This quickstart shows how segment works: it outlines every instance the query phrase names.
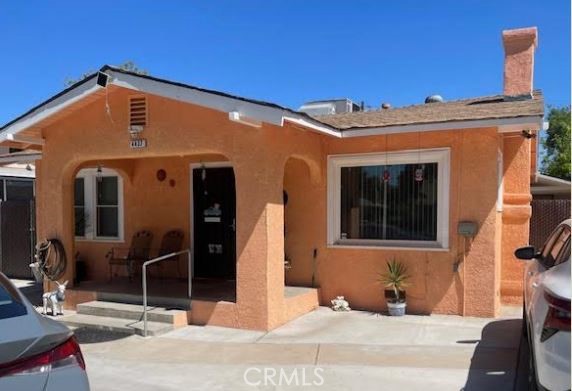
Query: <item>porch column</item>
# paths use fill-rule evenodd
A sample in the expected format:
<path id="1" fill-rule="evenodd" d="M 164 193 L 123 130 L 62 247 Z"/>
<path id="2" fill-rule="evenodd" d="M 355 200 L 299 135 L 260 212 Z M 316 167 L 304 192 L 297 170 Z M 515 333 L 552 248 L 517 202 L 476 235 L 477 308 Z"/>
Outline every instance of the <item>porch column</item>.
<path id="1" fill-rule="evenodd" d="M 284 298 L 284 217 L 282 201 L 283 193 L 283 167 L 276 163 L 281 159 L 268 159 L 261 161 L 246 156 L 243 161 L 233 160 L 235 169 L 237 210 L 236 218 L 237 252 L 237 293 L 238 321 L 240 328 L 267 330 L 279 325 L 282 321 Z"/>
<path id="2" fill-rule="evenodd" d="M 73 217 L 73 181 L 70 176 L 72 171 L 47 159 L 43 159 L 36 164 L 36 236 L 37 242 L 52 238 L 57 238 L 63 243 L 67 259 L 67 266 L 60 281 L 69 280 L 68 287 L 72 287 L 75 273 Z M 45 281 L 44 290 L 55 290 L 55 284 Z"/>

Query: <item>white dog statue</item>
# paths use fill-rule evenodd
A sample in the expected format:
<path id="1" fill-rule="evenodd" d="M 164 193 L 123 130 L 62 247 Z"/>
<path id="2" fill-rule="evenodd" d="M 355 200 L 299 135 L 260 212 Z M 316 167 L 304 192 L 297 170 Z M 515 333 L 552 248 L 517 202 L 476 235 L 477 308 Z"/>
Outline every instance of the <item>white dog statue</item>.
<path id="1" fill-rule="evenodd" d="M 64 283 L 60 284 L 59 282 L 55 281 L 58 286 L 57 290 L 50 292 L 45 293 L 42 295 L 43 305 L 43 314 L 45 315 L 47 314 L 48 304 L 49 304 L 51 308 L 52 316 L 56 316 L 59 314 L 63 314 L 62 306 L 65 299 L 65 292 L 68 282 L 67 279 Z"/>
<path id="2" fill-rule="evenodd" d="M 337 296 L 336 299 L 331 300 L 332 308 L 333 311 L 338 311 L 342 312 L 347 311 L 351 311 L 351 307 L 350 309 L 349 304 L 344 298 L 344 296 Z"/>

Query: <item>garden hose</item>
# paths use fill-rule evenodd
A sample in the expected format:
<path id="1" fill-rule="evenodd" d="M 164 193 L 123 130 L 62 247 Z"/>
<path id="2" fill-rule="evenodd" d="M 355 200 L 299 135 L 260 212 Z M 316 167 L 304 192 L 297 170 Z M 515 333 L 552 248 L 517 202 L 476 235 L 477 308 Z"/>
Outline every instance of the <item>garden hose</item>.
<path id="1" fill-rule="evenodd" d="M 36 245 L 36 252 L 35 256 L 36 262 L 32 263 L 30 266 L 37 280 L 44 276 L 51 281 L 56 281 L 62 277 L 67 267 L 67 260 L 64 247 L 61 241 L 57 239 L 47 239 Z"/>

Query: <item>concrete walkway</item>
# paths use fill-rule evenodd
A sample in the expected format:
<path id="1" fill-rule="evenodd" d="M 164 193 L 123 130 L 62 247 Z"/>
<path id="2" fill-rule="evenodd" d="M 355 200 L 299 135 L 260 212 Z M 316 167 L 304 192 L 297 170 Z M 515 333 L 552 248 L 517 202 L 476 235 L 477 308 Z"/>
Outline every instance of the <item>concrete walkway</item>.
<path id="1" fill-rule="evenodd" d="M 279 389 L 364 390 L 513 390 L 517 373 L 521 320 L 515 317 L 490 320 L 452 316 L 409 316 L 394 318 L 364 312 L 336 313 L 327 308 L 321 308 L 269 333 L 211 327 L 189 326 L 152 339 L 82 330 L 76 330 L 86 359 L 90 381 L 94 390 L 270 390 Z"/>

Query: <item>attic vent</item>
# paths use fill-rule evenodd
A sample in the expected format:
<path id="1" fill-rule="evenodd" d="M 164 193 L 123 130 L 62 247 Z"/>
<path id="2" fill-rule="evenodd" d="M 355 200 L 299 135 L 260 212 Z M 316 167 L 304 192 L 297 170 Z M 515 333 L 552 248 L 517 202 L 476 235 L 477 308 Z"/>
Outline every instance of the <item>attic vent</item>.
<path id="1" fill-rule="evenodd" d="M 135 127 L 143 127 L 147 125 L 147 104 L 146 97 L 129 97 L 129 107 L 130 119 L 129 124 L 130 128 Z"/>

